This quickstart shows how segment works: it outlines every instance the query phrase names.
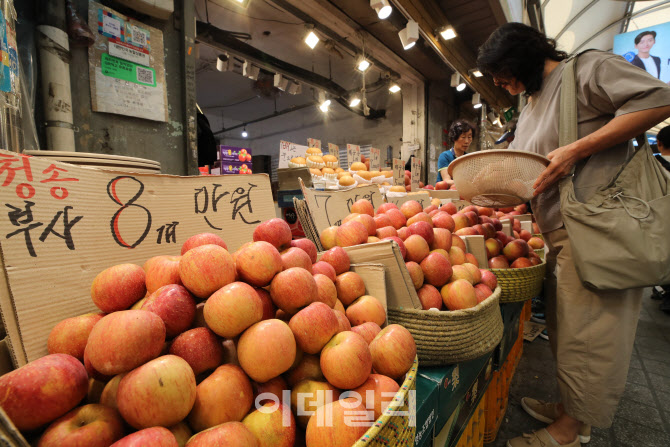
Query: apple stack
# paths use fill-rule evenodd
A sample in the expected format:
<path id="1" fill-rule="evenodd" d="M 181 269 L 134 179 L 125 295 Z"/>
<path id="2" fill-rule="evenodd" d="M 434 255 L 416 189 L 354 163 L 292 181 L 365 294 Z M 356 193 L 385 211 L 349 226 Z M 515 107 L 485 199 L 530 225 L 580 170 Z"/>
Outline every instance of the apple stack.
<path id="1" fill-rule="evenodd" d="M 210 446 L 215 445 L 328 447 L 354 444 L 388 405 L 415 361 L 416 345 L 410 333 L 400 325 L 386 325 L 385 309 L 377 299 L 366 294 L 365 283 L 359 274 L 351 271 L 349 257 L 339 246 L 324 253 L 318 263 L 315 244 L 305 239 L 292 241 L 290 228 L 282 219 L 273 219 L 256 227 L 253 240 L 230 254 L 223 239 L 207 232 L 189 238 L 183 245 L 180 256 L 159 256 L 149 259 L 142 268 L 133 264 L 115 265 L 98 274 L 91 287 L 91 299 L 101 312 L 66 319 L 53 328 L 48 339 L 48 355 L 0 377 L 1 406 L 18 429 L 32 436 L 40 435 L 38 446 Z M 370 414 L 368 426 L 350 426 L 344 422 L 349 410 L 366 411 L 366 404 Z M 334 418 L 332 425 L 319 423 L 324 413 Z M 362 399 L 347 396 L 344 391 L 357 391 Z"/>

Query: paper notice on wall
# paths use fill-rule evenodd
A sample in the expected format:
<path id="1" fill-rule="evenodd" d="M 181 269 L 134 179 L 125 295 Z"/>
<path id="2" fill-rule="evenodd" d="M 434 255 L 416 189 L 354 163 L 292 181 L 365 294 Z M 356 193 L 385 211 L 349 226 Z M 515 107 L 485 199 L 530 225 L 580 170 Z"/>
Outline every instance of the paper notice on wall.
<path id="1" fill-rule="evenodd" d="M 374 148 L 374 147 L 370 149 L 370 170 L 373 171 L 380 171 L 381 169 L 381 153 L 380 149 Z"/>
<path id="2" fill-rule="evenodd" d="M 421 174 L 421 160 L 417 157 L 413 157 L 411 160 L 411 185 L 412 191 L 419 191 L 420 187 L 419 185 Z"/>
<path id="3" fill-rule="evenodd" d="M 96 41 L 89 49 L 89 74 L 93 111 L 117 114 L 164 122 L 168 121 L 167 94 L 165 77 L 163 35 L 161 31 L 136 21 L 98 3 L 89 2 L 89 25 L 96 37 Z"/>
<path id="4" fill-rule="evenodd" d="M 316 139 L 312 138 L 308 138 L 307 141 L 308 148 L 309 147 L 311 147 L 321 149 L 321 140 Z"/>
<path id="5" fill-rule="evenodd" d="M 404 179 L 405 169 L 405 164 L 402 160 L 398 159 L 393 159 L 393 173 L 394 185 L 399 186 L 404 186 L 405 184 Z"/>
<path id="6" fill-rule="evenodd" d="M 252 239 L 254 229 L 261 222 L 275 217 L 269 177 L 265 175 L 196 176 L 188 177 L 127 173 L 80 167 L 39 157 L 24 157 L 12 152 L 0 151 L 0 163 L 7 175 L 0 189 L 4 212 L 0 215 L 1 251 L 4 270 L 1 276 L 8 281 L 8 290 L 0 290 L 0 306 L 12 347 L 20 365 L 47 354 L 47 338 L 50 330 L 62 319 L 95 311 L 90 294 L 91 282 L 100 271 L 117 264 L 132 263 L 142 266 L 147 259 L 159 255 L 178 255 L 185 240 L 195 234 L 209 232 L 222 236 L 231 252 Z"/>
<path id="7" fill-rule="evenodd" d="M 339 161 L 339 146 L 331 143 L 328 143 L 328 150 L 329 154 L 334 156 L 338 158 Z"/>
<path id="8" fill-rule="evenodd" d="M 283 141 L 280 141 L 279 160 L 278 169 L 289 168 L 288 162 L 292 159 L 296 157 L 305 157 L 308 147 L 281 140 Z"/>
<path id="9" fill-rule="evenodd" d="M 352 163 L 361 161 L 360 146 L 351 144 L 347 144 L 347 165 L 350 169 Z"/>

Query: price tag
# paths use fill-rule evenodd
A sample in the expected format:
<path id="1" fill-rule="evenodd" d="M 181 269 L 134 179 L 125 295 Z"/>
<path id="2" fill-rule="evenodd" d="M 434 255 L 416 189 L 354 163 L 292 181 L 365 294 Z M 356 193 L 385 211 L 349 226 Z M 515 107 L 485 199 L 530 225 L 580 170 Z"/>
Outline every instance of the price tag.
<path id="1" fill-rule="evenodd" d="M 360 146 L 351 144 L 347 144 L 347 159 L 348 167 L 351 168 L 352 163 L 361 161 L 360 148 Z"/>
<path id="2" fill-rule="evenodd" d="M 419 191 L 420 187 L 419 184 L 421 173 L 421 160 L 416 156 L 411 159 L 411 191 Z"/>
<path id="3" fill-rule="evenodd" d="M 380 149 L 375 148 L 371 148 L 370 151 L 370 170 L 373 171 L 380 171 L 381 169 L 381 153 Z"/>
<path id="4" fill-rule="evenodd" d="M 288 163 L 292 158 L 299 157 L 305 157 L 306 152 L 307 148 L 306 146 L 297 145 L 293 143 L 285 141 L 280 141 L 279 161 L 278 168 L 288 168 Z"/>
<path id="5" fill-rule="evenodd" d="M 310 138 L 309 139 L 308 137 L 307 142 L 308 147 L 311 147 L 321 149 L 321 140 Z"/>
<path id="6" fill-rule="evenodd" d="M 393 170 L 394 186 L 405 186 L 404 179 L 405 163 L 399 159 L 393 159 Z"/>
<path id="7" fill-rule="evenodd" d="M 338 158 L 339 161 L 339 146 L 331 143 L 328 143 L 328 146 L 329 154 L 334 156 Z"/>

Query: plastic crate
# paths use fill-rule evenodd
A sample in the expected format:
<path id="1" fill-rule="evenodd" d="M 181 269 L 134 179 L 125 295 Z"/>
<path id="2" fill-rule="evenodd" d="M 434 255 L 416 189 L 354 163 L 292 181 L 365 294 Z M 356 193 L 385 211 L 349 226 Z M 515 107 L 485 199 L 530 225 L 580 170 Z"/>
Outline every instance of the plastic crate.
<path id="1" fill-rule="evenodd" d="M 499 371 L 493 373 L 488 389 L 482 399 L 484 415 L 483 428 L 484 432 L 483 437 L 483 442 L 488 443 L 495 441 L 499 429 L 507 409 L 509 390 L 513 377 L 523 352 L 523 326 L 524 320 L 520 319 L 519 330 L 517 338 L 506 359 Z"/>
<path id="2" fill-rule="evenodd" d="M 483 397 L 474 411 L 468 424 L 462 434 L 455 447 L 483 447 L 485 440 L 485 398 Z"/>

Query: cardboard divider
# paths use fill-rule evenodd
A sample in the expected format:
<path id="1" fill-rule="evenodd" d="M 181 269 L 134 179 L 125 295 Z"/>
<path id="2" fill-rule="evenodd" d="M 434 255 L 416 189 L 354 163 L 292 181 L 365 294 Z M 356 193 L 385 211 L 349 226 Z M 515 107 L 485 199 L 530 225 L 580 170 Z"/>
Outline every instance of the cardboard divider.
<path id="1" fill-rule="evenodd" d="M 427 190 L 431 198 L 445 199 L 460 200 L 460 194 L 455 190 Z"/>
<path id="2" fill-rule="evenodd" d="M 21 447 L 30 447 L 30 445 L 14 425 L 1 407 L 0 408 L 0 444 L 4 446 Z"/>
<path id="3" fill-rule="evenodd" d="M 366 294 L 375 297 L 382 305 L 386 313 L 388 309 L 387 297 L 386 278 L 385 266 L 382 264 L 365 264 L 351 264 L 350 270 L 360 275 L 365 285 Z M 388 317 L 387 313 L 387 321 L 380 327 L 384 327 L 387 325 Z"/>
<path id="4" fill-rule="evenodd" d="M 488 268 L 488 261 L 486 253 L 485 242 L 484 236 L 478 235 L 469 235 L 460 237 L 465 240 L 464 241 L 466 245 L 466 252 L 473 254 L 476 259 L 478 263 L 480 268 Z"/>
<path id="5" fill-rule="evenodd" d="M 0 193 L 5 212 L 0 217 L 2 272 L 0 276 L 0 308 L 14 365 L 18 367 L 47 354 L 46 342 L 50 331 L 60 320 L 96 310 L 90 296 L 90 285 L 97 274 L 111 266 L 124 263 L 143 265 L 146 260 L 156 255 L 179 255 L 184 241 L 192 235 L 207 232 L 221 235 L 231 252 L 252 239 L 253 231 L 259 223 L 276 217 L 269 178 L 266 174 L 186 177 L 132 173 L 81 167 L 37 157 L 25 157 L 12 152 L 0 151 L 5 176 Z"/>
<path id="6" fill-rule="evenodd" d="M 302 180 L 307 187 L 312 187 L 312 178 L 308 167 L 301 167 L 299 168 L 291 168 L 277 169 L 278 184 L 279 190 L 297 190 L 301 189 L 300 180 Z"/>
<path id="7" fill-rule="evenodd" d="M 399 197 L 392 197 L 386 196 L 386 203 L 393 203 L 399 207 L 406 202 L 413 200 L 419 202 L 423 208 L 429 207 L 431 200 L 430 195 L 426 192 L 418 192 L 414 193 L 409 193 L 405 196 Z"/>
<path id="8" fill-rule="evenodd" d="M 367 244 L 343 248 L 349 254 L 351 264 L 380 264 L 384 266 L 385 272 L 385 284 L 387 304 L 388 308 L 400 308 L 421 309 L 422 307 L 408 271 L 407 270 L 398 245 L 392 241 L 385 241 Z M 318 253 L 320 258 L 323 253 Z"/>

